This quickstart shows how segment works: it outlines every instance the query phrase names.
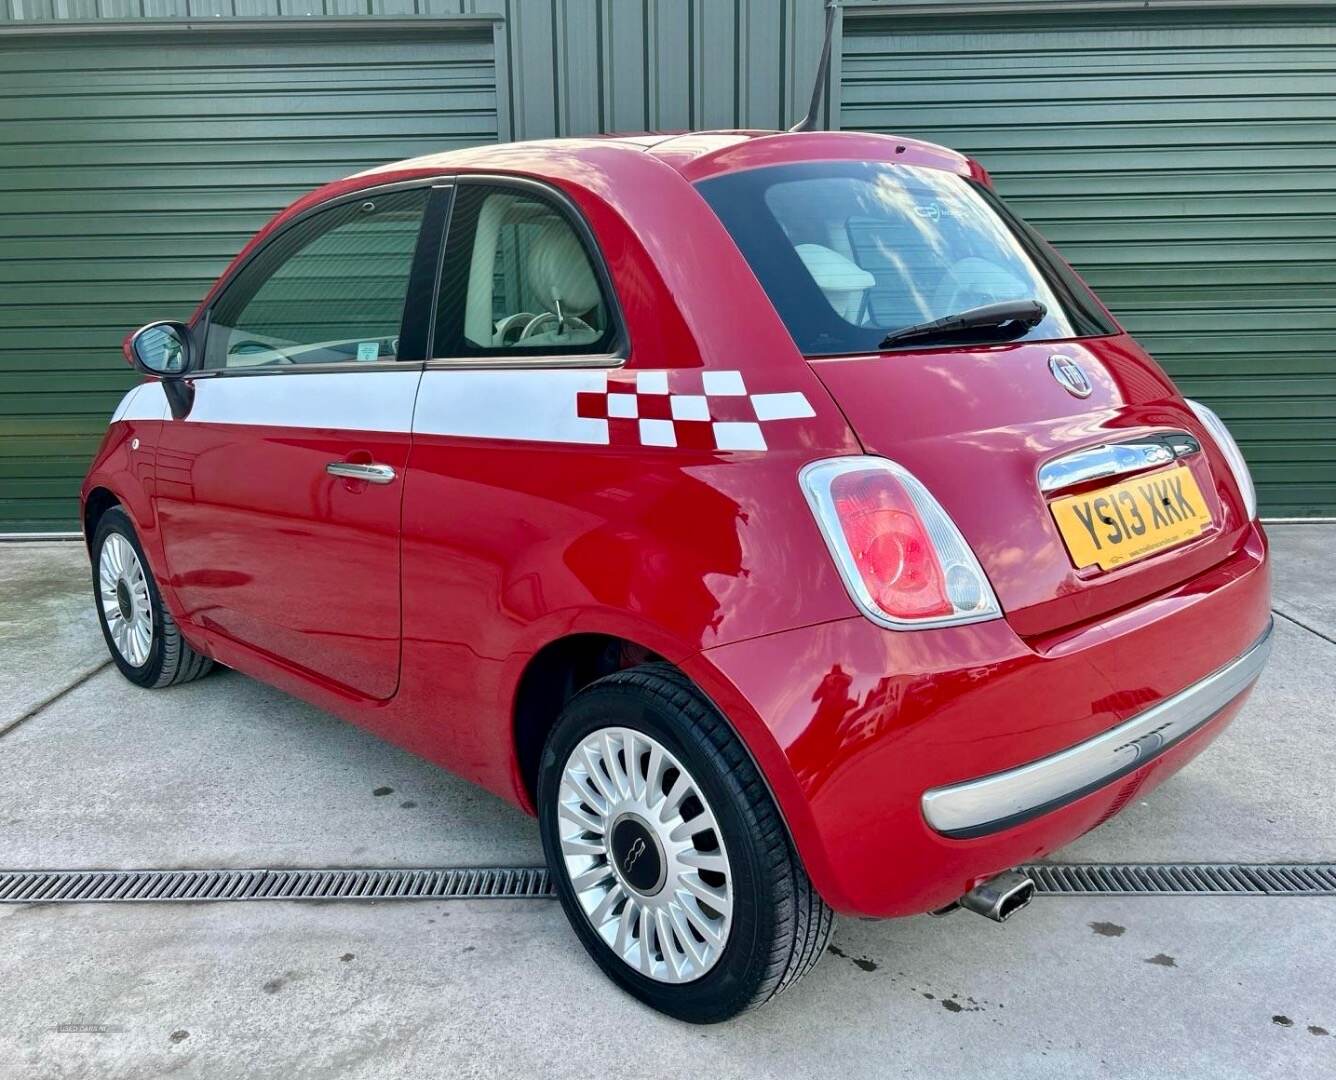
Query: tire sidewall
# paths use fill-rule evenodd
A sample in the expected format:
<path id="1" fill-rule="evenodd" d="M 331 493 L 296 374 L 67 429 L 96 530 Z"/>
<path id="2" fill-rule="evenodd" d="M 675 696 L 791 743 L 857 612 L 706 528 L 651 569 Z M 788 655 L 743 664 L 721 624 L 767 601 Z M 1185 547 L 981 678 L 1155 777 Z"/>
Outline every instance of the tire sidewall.
<path id="1" fill-rule="evenodd" d="M 755 822 L 735 773 L 720 769 L 702 732 L 669 703 L 624 682 L 597 683 L 570 701 L 546 743 L 540 763 L 538 792 L 540 829 L 545 855 L 558 896 L 578 937 L 596 962 L 614 982 L 666 1014 L 695 1023 L 723 1021 L 748 1006 L 764 976 L 775 935 L 777 921 L 772 883 L 763 868 Z M 580 904 L 569 881 L 561 851 L 556 809 L 561 773 L 573 749 L 592 732 L 607 727 L 627 727 L 653 737 L 674 754 L 701 788 L 719 825 L 731 869 L 734 902 L 730 934 L 720 959 L 702 978 L 674 985 L 649 978 L 623 961 L 599 936 Z"/>
<path id="2" fill-rule="evenodd" d="M 155 579 L 133 526 L 127 514 L 119 508 L 111 508 L 100 518 L 93 540 L 91 560 L 95 607 L 100 627 L 112 659 L 120 671 L 130 681 L 142 687 L 154 687 L 161 678 L 164 664 L 165 633 L 162 601 Z M 123 656 L 112 638 L 101 602 L 100 577 L 100 563 L 103 546 L 112 533 L 118 534 L 131 545 L 143 569 L 149 594 L 152 620 L 152 638 L 148 657 L 143 665 L 135 667 Z"/>

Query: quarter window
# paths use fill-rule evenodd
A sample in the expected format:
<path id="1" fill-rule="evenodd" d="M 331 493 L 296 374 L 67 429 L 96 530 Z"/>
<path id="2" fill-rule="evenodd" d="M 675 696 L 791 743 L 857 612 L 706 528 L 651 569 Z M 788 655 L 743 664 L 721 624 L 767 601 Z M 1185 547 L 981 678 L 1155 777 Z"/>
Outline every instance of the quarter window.
<path id="1" fill-rule="evenodd" d="M 429 191 L 425 188 L 366 196 L 314 214 L 285 230 L 239 273 L 211 309 L 205 353 L 205 368 L 248 369 L 295 365 L 396 360 L 407 290 L 418 234 Z"/>
<path id="2" fill-rule="evenodd" d="M 554 199 L 530 190 L 490 184 L 460 183 L 451 216 L 439 297 L 434 357 L 600 354 L 612 351 L 616 335 L 610 307 L 587 247 L 567 214 Z"/>

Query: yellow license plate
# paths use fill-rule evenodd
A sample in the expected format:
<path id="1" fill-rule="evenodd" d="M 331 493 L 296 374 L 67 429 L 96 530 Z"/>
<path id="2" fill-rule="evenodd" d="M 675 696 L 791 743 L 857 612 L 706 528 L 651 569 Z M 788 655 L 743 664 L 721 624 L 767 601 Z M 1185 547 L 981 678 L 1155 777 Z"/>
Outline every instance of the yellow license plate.
<path id="1" fill-rule="evenodd" d="M 1108 570 L 1197 537 L 1211 522 L 1211 516 L 1189 467 L 1178 466 L 1170 470 L 1149 474 L 1083 494 L 1062 498 L 1051 502 L 1052 513 L 1074 564 L 1079 568 L 1097 564 L 1101 569 Z"/>

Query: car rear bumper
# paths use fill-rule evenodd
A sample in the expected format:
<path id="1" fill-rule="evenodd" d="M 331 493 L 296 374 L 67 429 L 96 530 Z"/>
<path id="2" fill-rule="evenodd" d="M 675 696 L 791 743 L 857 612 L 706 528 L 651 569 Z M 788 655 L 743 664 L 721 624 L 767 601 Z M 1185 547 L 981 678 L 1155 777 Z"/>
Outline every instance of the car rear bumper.
<path id="1" fill-rule="evenodd" d="M 924 818 L 940 835 L 960 839 L 989 835 L 1057 809 L 1141 767 L 1215 717 L 1255 682 L 1269 655 L 1274 622 L 1244 654 L 1190 686 L 1106 732 L 1027 765 L 966 782 L 930 789 L 921 798 Z"/>
<path id="2" fill-rule="evenodd" d="M 843 912 L 880 916 L 911 915 L 945 906 L 985 877 L 1052 852 L 1112 816 L 1198 754 L 1238 712 L 1266 656 L 1271 616 L 1265 536 L 1257 526 L 1224 563 L 1142 604 L 1040 641 L 1021 638 L 1003 621 L 909 633 L 883 629 L 859 617 L 717 647 L 697 657 L 706 669 L 694 673 L 743 735 L 766 776 L 813 882 L 830 905 Z"/>

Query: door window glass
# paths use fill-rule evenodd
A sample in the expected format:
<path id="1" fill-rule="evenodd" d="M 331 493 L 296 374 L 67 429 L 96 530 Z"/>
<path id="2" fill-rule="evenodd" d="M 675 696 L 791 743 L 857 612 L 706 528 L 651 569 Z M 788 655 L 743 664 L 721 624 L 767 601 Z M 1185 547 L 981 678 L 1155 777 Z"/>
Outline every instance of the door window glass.
<path id="1" fill-rule="evenodd" d="M 438 306 L 436 356 L 519 356 L 539 354 L 601 354 L 611 350 L 615 337 L 610 309 L 586 245 L 563 209 L 545 195 L 511 187 L 464 183 L 458 186 L 450 223 Z"/>
<path id="2" fill-rule="evenodd" d="M 287 229 L 240 272 L 211 309 L 206 347 L 205 368 L 255 368 L 294 365 L 395 360 L 415 246 L 429 192 L 426 188 L 372 195 L 316 213 Z"/>

